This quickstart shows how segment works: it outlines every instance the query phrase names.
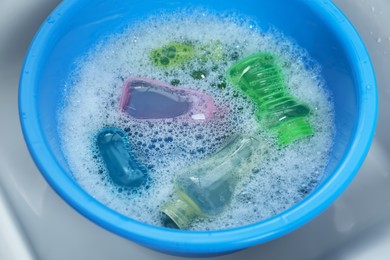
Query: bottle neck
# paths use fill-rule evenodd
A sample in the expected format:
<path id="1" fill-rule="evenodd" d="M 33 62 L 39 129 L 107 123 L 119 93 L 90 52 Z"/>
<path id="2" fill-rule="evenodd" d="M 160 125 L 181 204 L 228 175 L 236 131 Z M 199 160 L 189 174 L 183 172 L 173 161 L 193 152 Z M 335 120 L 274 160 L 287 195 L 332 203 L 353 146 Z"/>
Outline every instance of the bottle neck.
<path id="1" fill-rule="evenodd" d="M 260 142 L 255 138 L 251 136 L 238 136 L 229 143 L 228 146 L 231 146 L 229 155 L 230 159 L 234 159 L 239 161 L 241 162 L 242 160 L 247 161 L 259 148 Z"/>
<path id="2" fill-rule="evenodd" d="M 186 229 L 194 219 L 202 214 L 200 210 L 194 203 L 190 203 L 180 197 L 175 200 L 166 204 L 162 211 L 165 214 L 176 224 L 179 229 Z"/>

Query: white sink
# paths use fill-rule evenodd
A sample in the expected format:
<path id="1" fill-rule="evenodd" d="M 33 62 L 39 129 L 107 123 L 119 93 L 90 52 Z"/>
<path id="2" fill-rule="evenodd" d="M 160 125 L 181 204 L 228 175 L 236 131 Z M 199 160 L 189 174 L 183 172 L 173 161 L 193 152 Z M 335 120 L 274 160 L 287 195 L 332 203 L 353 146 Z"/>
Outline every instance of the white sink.
<path id="1" fill-rule="evenodd" d="M 1 123 L 0 128 L 0 259 L 40 259 L 44 260 L 59 259 L 99 259 L 179 259 L 175 257 L 154 252 L 104 230 L 83 217 L 64 202 L 47 184 L 35 166 L 24 143 L 19 123 L 17 107 L 17 92 L 20 71 L 29 43 L 42 22 L 60 1 L 56 0 L 37 0 L 33 1 L 15 0 L 0 0 L 0 119 Z M 279 239 L 229 255 L 217 258 L 222 260 L 245 259 L 287 259 L 291 260 L 320 259 L 390 259 L 390 159 L 390 126 L 387 111 L 390 111 L 390 21 L 390 0 L 333 0 L 350 19 L 362 37 L 372 58 L 377 76 L 380 100 L 378 128 L 372 147 L 362 168 L 353 182 L 328 210 L 303 227 Z"/>

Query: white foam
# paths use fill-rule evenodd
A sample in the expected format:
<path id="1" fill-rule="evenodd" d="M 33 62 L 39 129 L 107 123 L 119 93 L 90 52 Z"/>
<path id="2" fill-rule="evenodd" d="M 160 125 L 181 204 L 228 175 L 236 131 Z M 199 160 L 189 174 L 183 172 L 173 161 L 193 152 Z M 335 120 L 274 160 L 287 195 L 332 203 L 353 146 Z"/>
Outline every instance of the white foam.
<path id="1" fill-rule="evenodd" d="M 205 45 L 219 40 L 226 55 L 243 57 L 258 51 L 268 51 L 280 56 L 291 92 L 299 99 L 310 105 L 315 110 L 310 119 L 317 131 L 314 137 L 294 144 L 283 150 L 270 146 L 264 159 L 253 173 L 237 188 L 235 196 L 228 210 L 216 217 L 207 221 L 197 220 L 191 228 L 197 230 L 225 229 L 257 222 L 281 212 L 304 198 L 317 183 L 326 164 L 333 137 L 333 108 L 319 75 L 319 69 L 304 51 L 276 31 L 267 33 L 259 32 L 256 25 L 251 21 L 228 14 L 218 15 L 202 10 L 186 10 L 171 14 L 157 15 L 133 25 L 124 33 L 113 37 L 95 48 L 78 63 L 78 68 L 70 78 L 65 90 L 64 104 L 59 110 L 59 129 L 63 150 L 75 179 L 88 193 L 109 207 L 125 215 L 146 223 L 160 225 L 160 207 L 169 200 L 174 188 L 175 172 L 215 152 L 227 138 L 235 133 L 255 134 L 257 126 L 254 116 L 255 108 L 248 99 L 228 84 L 224 90 L 214 86 L 224 80 L 219 77 L 225 74 L 233 60 L 217 61 L 204 63 L 198 60 L 193 61 L 184 69 L 165 71 L 152 65 L 149 56 L 150 49 L 160 47 L 172 41 L 190 41 Z M 119 100 L 124 82 L 128 77 L 145 77 L 169 83 L 175 79 L 180 79 L 180 85 L 204 91 L 212 95 L 222 117 L 206 124 L 178 124 L 165 121 L 149 123 L 132 121 L 119 112 Z M 149 184 L 136 192 L 114 186 L 107 176 L 94 147 L 94 136 L 104 126 L 120 127 L 128 132 L 131 145 L 141 160 L 151 168 Z M 192 70 L 206 69 L 209 73 L 204 79 L 196 80 L 190 76 Z M 267 133 L 259 133 L 265 142 L 273 143 Z M 309 61 L 311 68 L 306 68 Z"/>

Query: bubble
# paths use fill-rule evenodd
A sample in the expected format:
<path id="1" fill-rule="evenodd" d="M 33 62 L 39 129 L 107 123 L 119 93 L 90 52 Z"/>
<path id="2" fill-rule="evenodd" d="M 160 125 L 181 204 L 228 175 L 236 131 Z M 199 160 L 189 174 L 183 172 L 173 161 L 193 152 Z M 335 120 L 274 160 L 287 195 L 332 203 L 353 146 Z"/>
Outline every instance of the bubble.
<path id="1" fill-rule="evenodd" d="M 231 228 L 260 221 L 283 211 L 302 199 L 314 189 L 324 169 L 334 133 L 332 98 L 325 90 L 320 74 L 320 67 L 301 49 L 277 31 L 261 32 L 257 23 L 243 17 L 228 13 L 218 14 L 203 10 L 182 10 L 172 14 L 156 15 L 131 25 L 126 31 L 99 44 L 77 62 L 77 68 L 70 76 L 64 90 L 65 99 L 58 111 L 61 146 L 75 181 L 97 200 L 126 216 L 154 225 L 161 225 L 160 206 L 171 199 L 176 175 L 179 171 L 217 151 L 233 135 L 237 133 L 256 135 L 268 144 L 269 150 L 265 151 L 256 168 L 243 179 L 237 190 L 237 195 L 225 212 L 214 218 L 197 220 L 191 228 L 195 230 L 209 230 Z M 281 57 L 281 63 L 291 94 L 316 109 L 310 119 L 316 130 L 316 135 L 309 140 L 303 140 L 283 150 L 274 146 L 274 138 L 260 128 L 254 118 L 255 107 L 247 97 L 232 87 L 225 77 L 226 70 L 237 60 L 258 51 L 271 52 Z M 131 77 L 147 77 L 180 87 L 191 88 L 206 92 L 213 97 L 216 107 L 214 118 L 205 124 L 183 124 L 170 119 L 150 122 L 134 121 L 119 112 L 120 95 L 125 81 Z M 98 156 L 94 142 L 95 135 L 101 128 L 110 126 L 124 129 L 134 152 L 150 170 L 149 183 L 135 191 L 117 187 L 110 180 Z M 155 67 L 150 57 L 150 50 L 162 47 L 173 41 L 191 43 L 197 46 L 202 46 L 201 55 L 177 67 L 167 68 Z"/>

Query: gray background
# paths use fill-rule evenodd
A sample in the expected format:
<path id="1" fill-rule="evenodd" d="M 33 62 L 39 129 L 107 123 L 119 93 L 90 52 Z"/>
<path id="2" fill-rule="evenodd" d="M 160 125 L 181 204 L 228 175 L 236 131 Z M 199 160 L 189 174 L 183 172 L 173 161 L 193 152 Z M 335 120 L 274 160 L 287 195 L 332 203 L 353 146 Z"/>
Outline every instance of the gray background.
<path id="1" fill-rule="evenodd" d="M 60 1 L 56 0 L 0 0 L 0 200 L 0 259 L 41 259 L 45 260 L 58 259 L 181 259 L 152 251 L 108 232 L 87 220 L 67 205 L 47 184 L 40 174 L 32 161 L 24 143 L 18 119 L 17 104 L 17 91 L 20 71 L 29 43 L 42 22 Z M 372 58 L 377 76 L 380 100 L 378 128 L 371 150 L 361 170 L 353 182 L 328 210 L 303 227 L 279 239 L 229 255 L 215 258 L 223 260 L 244 259 L 347 259 L 390 259 L 390 164 L 388 159 L 390 153 L 389 122 L 388 118 L 390 91 L 390 72 L 388 68 L 390 63 L 390 1 L 386 0 L 333 0 L 350 19 L 362 37 Z"/>

